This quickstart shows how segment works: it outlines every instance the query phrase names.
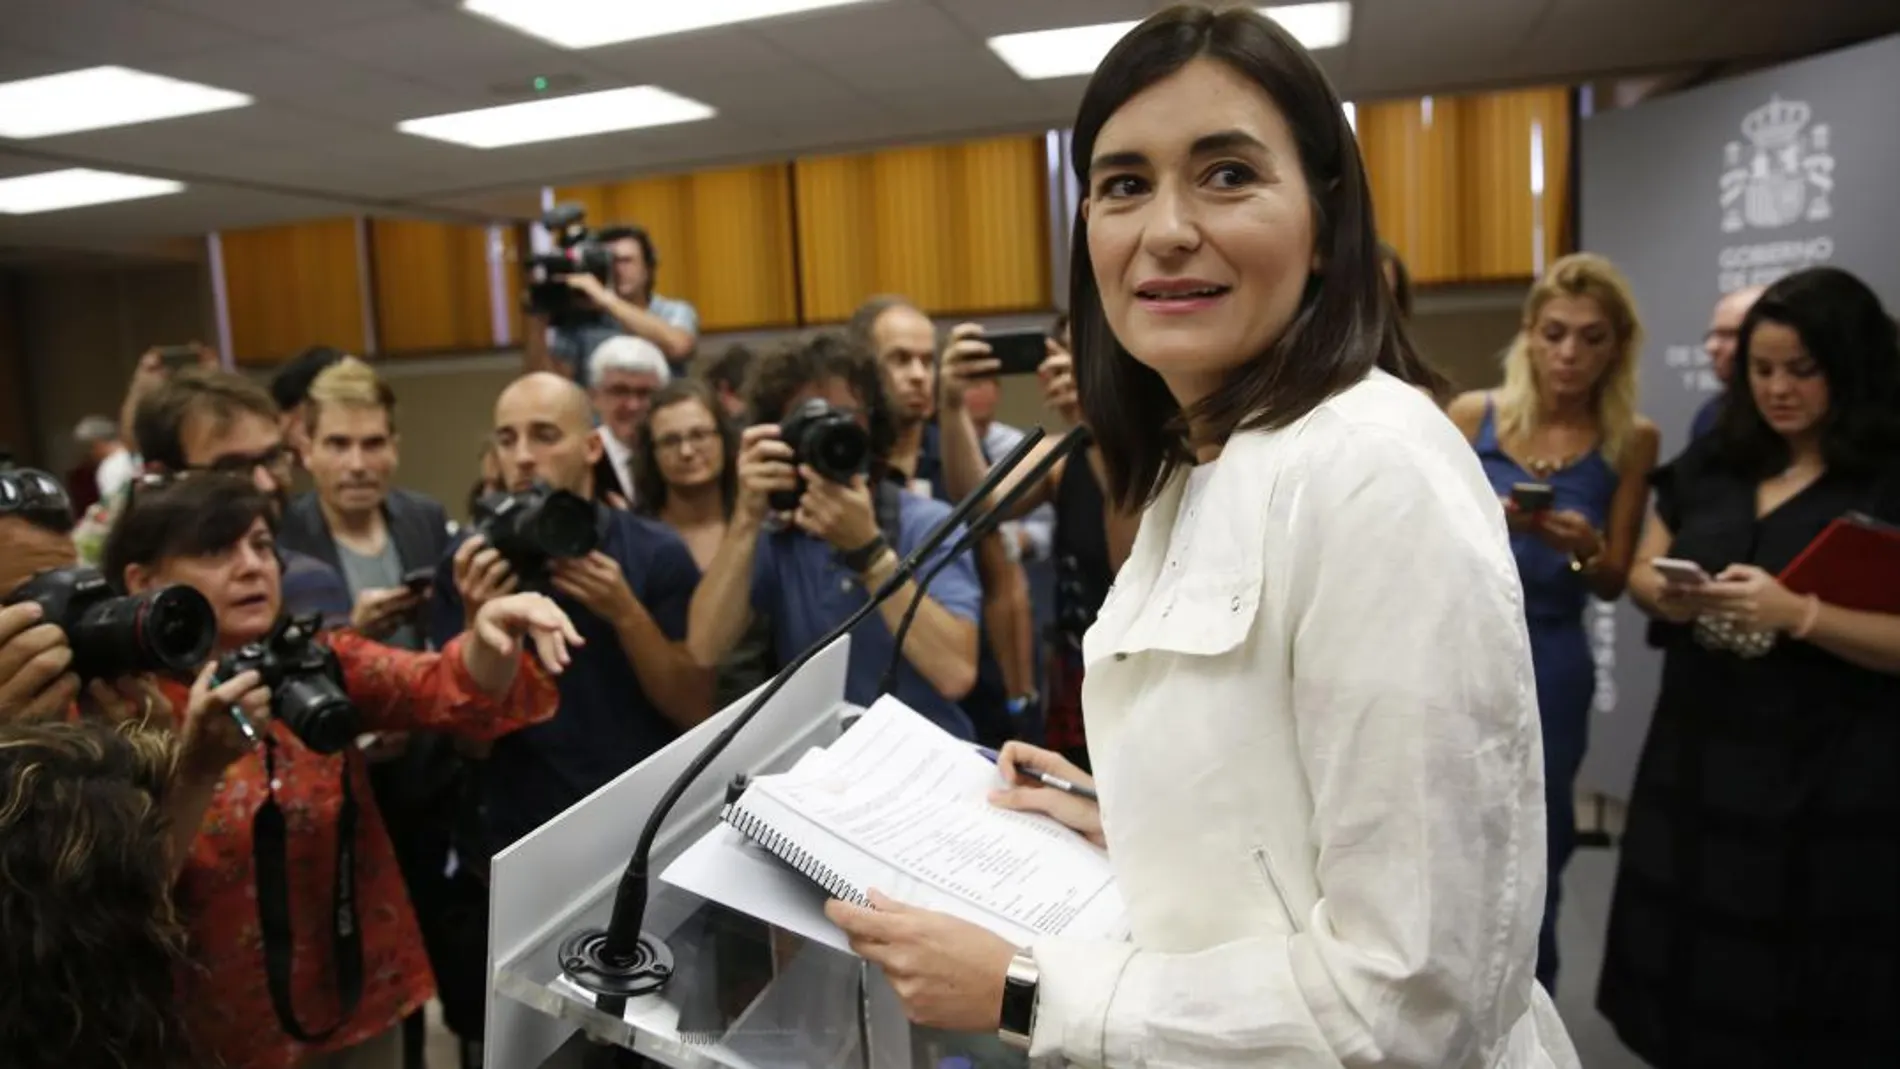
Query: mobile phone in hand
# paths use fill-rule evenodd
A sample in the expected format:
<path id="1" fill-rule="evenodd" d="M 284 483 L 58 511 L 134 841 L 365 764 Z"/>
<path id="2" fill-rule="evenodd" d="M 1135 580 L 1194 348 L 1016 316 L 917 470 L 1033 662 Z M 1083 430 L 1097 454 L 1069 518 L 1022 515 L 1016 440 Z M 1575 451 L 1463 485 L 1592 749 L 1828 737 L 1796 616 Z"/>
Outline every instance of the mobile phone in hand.
<path id="1" fill-rule="evenodd" d="M 991 332 L 981 338 L 990 346 L 990 356 L 999 362 L 998 375 L 1016 375 L 1035 374 L 1047 356 L 1046 334 L 1039 330 Z"/>
<path id="2" fill-rule="evenodd" d="M 402 585 L 417 597 L 427 597 L 432 590 L 435 576 L 435 568 L 425 568 L 410 570 L 402 578 Z"/>
<path id="3" fill-rule="evenodd" d="M 1529 514 L 1534 514 L 1546 511 L 1551 508 L 1554 502 L 1554 491 L 1550 485 L 1542 483 L 1517 483 L 1512 487 L 1511 500 L 1519 511 Z"/>
<path id="4" fill-rule="evenodd" d="M 1699 565 L 1694 562 L 1675 558 L 1659 557 L 1651 561 L 1652 566 L 1671 584 L 1686 587 L 1697 587 L 1711 582 L 1713 578 Z"/>
<path id="5" fill-rule="evenodd" d="M 195 345 L 168 345 L 158 347 L 157 352 L 163 368 L 170 373 L 198 366 L 200 362 L 200 349 Z"/>

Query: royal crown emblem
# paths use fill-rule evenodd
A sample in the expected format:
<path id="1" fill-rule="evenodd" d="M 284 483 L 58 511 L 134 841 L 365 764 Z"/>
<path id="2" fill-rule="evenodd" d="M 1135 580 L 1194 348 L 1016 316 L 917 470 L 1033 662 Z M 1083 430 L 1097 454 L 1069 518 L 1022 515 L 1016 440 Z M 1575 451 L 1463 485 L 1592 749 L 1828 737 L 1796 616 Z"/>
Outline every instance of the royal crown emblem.
<path id="1" fill-rule="evenodd" d="M 1812 110 L 1806 102 L 1783 100 L 1777 96 L 1744 117 L 1739 127 L 1747 141 L 1730 141 L 1725 147 L 1725 169 L 1721 178 L 1722 229 L 1732 233 L 1748 227 L 1775 229 L 1805 220 L 1820 221 L 1830 218 L 1834 163 L 1830 150 L 1830 128 L 1825 124 L 1811 124 Z"/>

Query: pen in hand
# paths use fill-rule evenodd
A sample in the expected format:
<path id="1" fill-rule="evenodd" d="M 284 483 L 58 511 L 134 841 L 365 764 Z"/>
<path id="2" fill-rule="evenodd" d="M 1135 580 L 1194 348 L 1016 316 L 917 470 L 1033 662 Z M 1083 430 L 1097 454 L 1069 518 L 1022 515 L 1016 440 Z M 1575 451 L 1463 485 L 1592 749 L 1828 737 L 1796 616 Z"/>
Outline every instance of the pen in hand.
<path id="1" fill-rule="evenodd" d="M 1035 781 L 1042 785 L 1077 797 L 1099 802 L 1095 789 L 1066 780 L 1037 769 L 1016 765 L 1018 775 Z M 976 751 L 985 758 L 993 763 L 999 762 L 1000 754 L 995 750 L 987 747 L 975 746 Z"/>

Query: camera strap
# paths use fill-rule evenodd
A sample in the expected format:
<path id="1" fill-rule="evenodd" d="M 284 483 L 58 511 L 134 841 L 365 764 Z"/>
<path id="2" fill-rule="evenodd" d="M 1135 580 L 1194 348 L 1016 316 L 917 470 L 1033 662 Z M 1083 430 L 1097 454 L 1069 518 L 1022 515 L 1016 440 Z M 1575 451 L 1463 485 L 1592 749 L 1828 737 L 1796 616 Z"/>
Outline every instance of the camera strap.
<path id="1" fill-rule="evenodd" d="M 339 1010 L 336 1021 L 319 1031 L 308 1031 L 296 1017 L 292 995 L 293 936 L 290 918 L 290 886 L 287 864 L 287 831 L 285 817 L 276 799 L 275 741 L 267 737 L 264 752 L 267 794 L 254 819 L 253 847 L 257 901 L 269 993 L 281 1025 L 292 1038 L 305 1043 L 321 1043 L 352 1018 L 363 992 L 363 945 L 357 911 L 355 873 L 357 810 L 347 756 L 343 760 L 341 780 L 342 793 L 336 828 L 337 851 L 333 903 L 329 911 Z"/>

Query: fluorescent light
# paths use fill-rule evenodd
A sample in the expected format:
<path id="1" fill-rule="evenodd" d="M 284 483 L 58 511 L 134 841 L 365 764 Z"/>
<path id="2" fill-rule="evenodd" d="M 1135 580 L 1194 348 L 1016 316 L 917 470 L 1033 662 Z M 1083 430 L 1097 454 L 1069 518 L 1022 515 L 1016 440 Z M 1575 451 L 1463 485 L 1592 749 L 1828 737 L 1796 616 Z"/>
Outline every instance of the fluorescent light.
<path id="1" fill-rule="evenodd" d="M 582 49 L 864 2 L 859 0 L 652 0 L 463 0 L 463 9 L 566 49 Z"/>
<path id="2" fill-rule="evenodd" d="M 27 139 L 149 122 L 245 106 L 253 102 L 249 95 L 117 66 L 102 66 L 0 84 L 0 137 Z"/>
<path id="3" fill-rule="evenodd" d="M 0 179 L 0 214 L 22 215 L 145 198 L 179 192 L 185 188 L 179 181 L 81 168 L 75 168 Z"/>
<path id="4" fill-rule="evenodd" d="M 1017 33 L 990 38 L 988 44 L 992 50 L 1023 79 L 1034 80 L 1091 74 L 1117 42 L 1140 23 L 1133 21 Z M 1340 46 L 1350 37 L 1351 4 L 1345 0 L 1258 8 L 1262 14 L 1279 23 L 1307 49 L 1315 51 Z"/>
<path id="5" fill-rule="evenodd" d="M 407 120 L 396 125 L 402 132 L 483 149 L 566 139 L 603 133 L 703 120 L 716 114 L 712 107 L 653 86 L 639 86 L 537 100 L 522 103 Z"/>

